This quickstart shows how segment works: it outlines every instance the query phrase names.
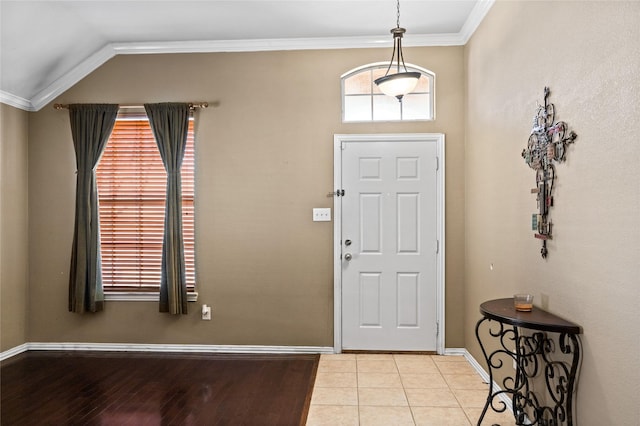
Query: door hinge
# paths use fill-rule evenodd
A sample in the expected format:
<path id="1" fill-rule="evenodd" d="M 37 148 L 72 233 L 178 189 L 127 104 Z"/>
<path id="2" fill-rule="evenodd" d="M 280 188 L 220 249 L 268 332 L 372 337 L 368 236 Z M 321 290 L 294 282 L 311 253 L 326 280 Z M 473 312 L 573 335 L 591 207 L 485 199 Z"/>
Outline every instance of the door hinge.
<path id="1" fill-rule="evenodd" d="M 436 156 L 436 171 L 440 170 L 439 169 L 439 158 L 440 157 Z"/>
<path id="2" fill-rule="evenodd" d="M 440 330 L 439 326 L 439 322 L 436 322 L 436 337 L 439 337 L 439 332 Z"/>
<path id="3" fill-rule="evenodd" d="M 436 253 L 439 253 L 439 240 L 436 240 Z"/>

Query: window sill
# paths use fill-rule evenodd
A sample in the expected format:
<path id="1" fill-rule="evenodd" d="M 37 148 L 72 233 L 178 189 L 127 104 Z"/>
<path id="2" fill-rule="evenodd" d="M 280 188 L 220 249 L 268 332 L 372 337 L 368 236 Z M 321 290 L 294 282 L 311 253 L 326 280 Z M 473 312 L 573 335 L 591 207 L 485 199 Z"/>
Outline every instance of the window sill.
<path id="1" fill-rule="evenodd" d="M 141 301 L 145 302 L 150 301 L 155 302 L 159 302 L 159 293 L 143 292 L 109 292 L 105 294 L 105 301 Z M 188 292 L 187 295 L 187 302 L 196 302 L 198 298 L 198 292 Z"/>

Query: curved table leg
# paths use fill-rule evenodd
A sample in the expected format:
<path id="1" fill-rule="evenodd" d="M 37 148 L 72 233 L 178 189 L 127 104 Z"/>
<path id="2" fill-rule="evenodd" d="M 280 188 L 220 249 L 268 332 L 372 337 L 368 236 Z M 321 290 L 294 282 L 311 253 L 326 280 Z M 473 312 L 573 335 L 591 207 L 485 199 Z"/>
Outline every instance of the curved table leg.
<path id="1" fill-rule="evenodd" d="M 501 368 L 504 364 L 503 358 L 515 361 L 519 366 L 519 355 L 518 351 L 511 350 L 507 346 L 515 346 L 518 339 L 518 332 L 517 328 L 505 328 L 504 324 L 496 322 L 499 327 L 497 331 L 492 330 L 490 324 L 488 330 L 490 336 L 499 338 L 501 347 L 489 354 L 480 337 L 480 327 L 484 322 L 491 323 L 491 319 L 487 318 L 482 318 L 476 325 L 475 334 L 486 362 L 489 376 L 489 387 L 487 399 L 477 423 L 477 426 L 481 426 L 483 420 L 489 407 L 496 412 L 503 413 L 507 408 L 507 404 L 503 401 L 499 401 L 498 405 L 493 401 L 503 394 L 507 394 L 511 395 L 512 403 L 512 408 L 516 414 L 516 395 L 524 383 L 518 368 L 515 377 L 506 377 L 503 381 L 504 390 L 494 390 L 493 386 L 494 380 L 494 371 Z"/>

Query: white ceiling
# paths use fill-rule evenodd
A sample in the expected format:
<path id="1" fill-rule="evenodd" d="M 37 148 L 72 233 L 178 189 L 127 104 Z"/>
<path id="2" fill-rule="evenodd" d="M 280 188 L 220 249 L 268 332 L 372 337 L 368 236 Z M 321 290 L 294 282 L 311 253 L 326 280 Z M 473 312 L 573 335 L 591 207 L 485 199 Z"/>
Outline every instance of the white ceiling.
<path id="1" fill-rule="evenodd" d="M 0 0 L 0 101 L 27 110 L 38 110 L 113 56 L 120 54 L 233 51 L 243 51 L 392 46 L 392 38 L 388 30 L 396 26 L 396 2 L 392 0 L 317 0 L 153 1 L 146 0 L 108 1 L 79 0 L 71 1 Z M 402 43 L 406 46 L 447 45 L 464 45 L 493 3 L 493 0 L 401 0 L 400 25 L 408 29 Z"/>

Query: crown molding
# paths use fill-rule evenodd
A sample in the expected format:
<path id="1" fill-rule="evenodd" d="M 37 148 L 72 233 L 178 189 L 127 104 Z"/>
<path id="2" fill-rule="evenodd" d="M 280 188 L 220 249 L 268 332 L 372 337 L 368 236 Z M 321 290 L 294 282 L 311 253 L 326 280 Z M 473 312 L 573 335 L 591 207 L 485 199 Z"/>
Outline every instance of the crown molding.
<path id="1" fill-rule="evenodd" d="M 370 36 L 372 37 L 338 37 L 316 38 L 284 39 L 223 40 L 205 40 L 170 42 L 118 43 L 110 44 L 115 54 L 147 54 L 170 53 L 202 53 L 235 52 L 275 51 L 294 50 L 320 50 L 387 47 L 392 45 L 392 39 L 388 37 Z M 428 35 L 422 34 L 412 35 L 403 42 L 403 46 L 412 47 L 462 45 L 463 39 L 458 33 Z"/>
<path id="2" fill-rule="evenodd" d="M 0 91 L 0 102 L 7 105 L 13 106 L 13 107 L 27 111 L 36 111 L 31 102 L 31 101 L 4 91 Z"/>
<path id="3" fill-rule="evenodd" d="M 458 33 L 463 40 L 462 45 L 466 44 L 477 29 L 495 2 L 495 0 L 479 0 L 475 5 L 464 24 L 460 32 Z"/>
<path id="4" fill-rule="evenodd" d="M 77 66 L 55 81 L 46 88 L 35 95 L 31 101 L 35 111 L 39 110 L 54 100 L 58 96 L 73 86 L 89 74 L 98 68 L 107 61 L 117 54 L 110 43 L 87 58 Z"/>
<path id="5" fill-rule="evenodd" d="M 56 98 L 113 57 L 119 55 L 186 53 L 245 52 L 291 50 L 316 50 L 387 47 L 393 43 L 391 37 L 365 36 L 363 37 L 340 37 L 284 39 L 222 40 L 204 40 L 169 42 L 147 42 L 111 43 L 104 46 L 30 99 L 25 99 L 7 92 L 0 91 L 0 102 L 28 111 L 38 111 L 50 103 Z M 406 47 L 453 46 L 465 45 L 484 18 L 496 0 L 480 0 L 476 4 L 459 33 L 437 34 L 432 35 L 418 34 L 408 36 L 402 44 Z"/>
<path id="6" fill-rule="evenodd" d="M 200 40 L 169 42 L 117 43 L 111 45 L 116 54 L 145 54 L 168 53 L 205 53 L 228 52 L 245 52 L 291 50 L 335 49 L 358 48 L 367 48 L 391 45 L 391 39 L 382 39 L 378 37 L 361 37 L 333 38 L 326 38 L 273 39 L 229 40 Z"/>

